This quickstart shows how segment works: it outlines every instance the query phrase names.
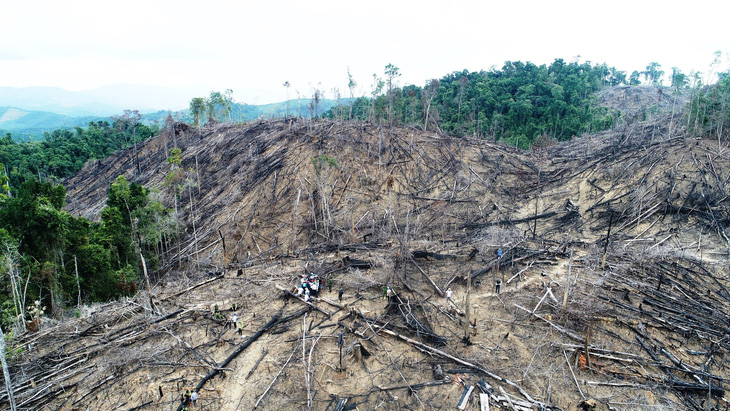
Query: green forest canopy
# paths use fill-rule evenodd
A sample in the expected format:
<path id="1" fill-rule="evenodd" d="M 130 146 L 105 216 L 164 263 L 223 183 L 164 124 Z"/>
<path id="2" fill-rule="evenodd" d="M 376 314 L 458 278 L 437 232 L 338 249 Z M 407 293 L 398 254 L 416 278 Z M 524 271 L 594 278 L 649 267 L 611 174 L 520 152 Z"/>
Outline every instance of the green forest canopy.
<path id="1" fill-rule="evenodd" d="M 353 102 L 353 117 L 362 120 L 386 121 L 392 124 L 420 124 L 427 129 L 436 127 L 447 133 L 463 136 L 473 136 L 502 141 L 525 148 L 540 135 L 562 141 L 592 130 L 602 130 L 614 125 L 621 114 L 591 105 L 595 94 L 603 87 L 628 83 L 625 73 L 604 65 L 592 65 L 588 63 L 567 63 L 558 58 L 550 66 L 519 62 L 506 62 L 501 70 L 470 72 L 465 70 L 451 73 L 437 80 L 431 80 L 423 87 L 409 85 L 402 88 L 392 87 L 392 81 L 399 75 L 396 67 L 385 68 L 386 81 L 379 86 L 390 85 L 384 94 L 379 94 L 376 80 L 372 98 L 360 97 Z M 340 117 L 343 110 L 336 108 L 326 114 L 330 117 Z"/>
<path id="2" fill-rule="evenodd" d="M 46 133 L 43 141 L 16 143 L 9 133 L 0 138 L 0 161 L 10 181 L 10 187 L 18 188 L 23 182 L 34 179 L 57 181 L 80 170 L 86 162 L 93 159 L 102 160 L 116 151 L 133 145 L 133 138 L 141 141 L 157 134 L 159 128 L 137 123 L 133 129 L 119 120 L 112 124 L 106 121 L 90 122 L 87 128 L 77 127 L 74 131 L 66 130 L 56 130 L 50 133 Z"/>
<path id="3" fill-rule="evenodd" d="M 349 118 L 397 124 L 416 124 L 426 129 L 437 129 L 453 135 L 485 138 L 527 148 L 537 141 L 565 141 L 587 132 L 604 130 L 616 125 L 623 113 L 594 105 L 596 93 L 605 87 L 644 84 L 660 87 L 665 73 L 657 62 L 652 62 L 642 71 L 634 71 L 628 79 L 626 73 L 604 64 L 594 65 L 589 62 L 581 63 L 557 59 L 551 64 L 538 66 L 529 62 L 506 62 L 502 68 L 476 72 L 456 71 L 439 79 L 429 80 L 423 87 L 408 85 L 401 88 L 393 86 L 400 74 L 398 68 L 390 64 L 385 67 L 383 79 L 374 74 L 371 97 L 359 97 L 349 106 L 342 104 L 329 110 L 324 116 L 339 119 Z M 703 99 L 699 96 L 709 95 L 702 84 L 700 73 L 684 74 L 674 66 L 669 76 L 670 87 L 676 90 L 690 88 L 694 103 Z M 723 95 L 723 82 L 728 72 L 718 74 L 719 81 L 714 92 Z M 712 100 L 722 105 L 722 97 L 717 96 Z M 709 117 L 701 113 L 702 121 L 709 121 Z M 701 101 L 703 109 L 707 102 Z"/>
<path id="4" fill-rule="evenodd" d="M 63 186 L 31 179 L 23 183 L 14 197 L 0 198 L 0 273 L 12 281 L 3 281 L 0 290 L 0 321 L 3 326 L 20 326 L 24 320 L 29 320 L 30 301 L 38 301 L 56 316 L 60 310 L 85 302 L 102 301 L 136 291 L 137 277 L 141 267 L 139 254 L 143 253 L 148 263 L 154 268 L 165 236 L 171 238 L 175 236 L 170 213 L 143 187 L 120 176 L 109 187 L 107 204 L 101 215 L 101 223 L 92 223 L 83 218 L 73 216 L 63 210 L 66 192 Z"/>

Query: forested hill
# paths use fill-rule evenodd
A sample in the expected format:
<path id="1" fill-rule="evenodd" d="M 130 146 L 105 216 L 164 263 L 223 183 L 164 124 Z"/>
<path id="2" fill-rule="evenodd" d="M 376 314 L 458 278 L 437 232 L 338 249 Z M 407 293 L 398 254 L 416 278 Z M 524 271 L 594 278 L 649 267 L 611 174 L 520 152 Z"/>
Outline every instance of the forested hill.
<path id="1" fill-rule="evenodd" d="M 673 69 L 670 87 L 662 87 L 661 78 L 664 73 L 657 63 L 650 64 L 644 72 L 635 71 L 629 75 L 605 64 L 577 63 L 558 59 L 549 65 L 538 65 L 528 62 L 506 62 L 502 68 L 476 72 L 462 71 L 454 72 L 441 78 L 428 81 L 424 87 L 413 85 L 398 87 L 399 68 L 390 65 L 386 66 L 384 77 L 377 82 L 371 98 L 361 97 L 355 101 L 351 113 L 349 107 L 340 106 L 326 114 L 331 118 L 355 118 L 383 121 L 393 124 L 419 124 L 426 129 L 438 129 L 446 133 L 462 136 L 473 136 L 501 141 L 524 148 L 530 147 L 536 139 L 564 141 L 586 132 L 604 130 L 613 126 L 621 119 L 622 111 L 595 104 L 597 92 L 615 86 L 653 86 L 664 90 L 667 97 L 679 93 L 689 85 L 689 77 Z"/>
<path id="2" fill-rule="evenodd" d="M 130 117 L 119 116 L 115 122 L 101 121 L 91 121 L 88 127 L 77 127 L 73 130 L 57 130 L 47 133 L 44 140 L 28 142 L 17 142 L 9 132 L 0 138 L 0 163 L 3 167 L 1 174 L 7 176 L 11 187 L 16 191 L 25 182 L 35 179 L 57 182 L 81 169 L 90 160 L 101 160 L 118 150 L 129 147 L 158 133 L 158 127 L 145 125 L 134 120 Z"/>
<path id="3" fill-rule="evenodd" d="M 44 139 L 44 135 L 58 129 L 72 129 L 79 126 L 86 127 L 93 121 L 103 121 L 109 119 L 98 116 L 71 116 L 44 111 L 28 110 L 11 107 L 0 107 L 0 135 L 13 134 L 13 138 L 17 141 L 41 140 Z"/>

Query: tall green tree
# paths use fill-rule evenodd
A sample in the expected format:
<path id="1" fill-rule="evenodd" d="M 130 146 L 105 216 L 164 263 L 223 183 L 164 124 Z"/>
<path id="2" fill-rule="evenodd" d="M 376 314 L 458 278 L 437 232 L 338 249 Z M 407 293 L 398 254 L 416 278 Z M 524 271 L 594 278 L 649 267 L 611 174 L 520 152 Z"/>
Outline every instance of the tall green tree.
<path id="1" fill-rule="evenodd" d="M 222 121 L 226 118 L 230 122 L 232 122 L 232 109 L 233 101 L 231 89 L 227 89 L 224 93 L 217 91 L 212 91 L 206 101 L 206 104 L 208 112 L 209 122 Z"/>
<path id="2" fill-rule="evenodd" d="M 200 127 L 202 118 L 205 112 L 206 108 L 205 100 L 200 97 L 196 97 L 191 99 L 189 106 L 189 108 L 194 120 L 194 127 Z"/>
<path id="3" fill-rule="evenodd" d="M 717 73 L 718 82 L 710 86 L 697 88 L 690 102 L 688 113 L 688 128 L 693 135 L 717 138 L 718 142 L 718 150 L 722 150 L 722 142 L 729 139 L 730 129 L 730 71 Z"/>
<path id="4" fill-rule="evenodd" d="M 636 70 L 632 72 L 629 79 L 629 85 L 633 86 L 641 84 L 640 77 L 641 74 L 637 71 Z"/>
<path id="5" fill-rule="evenodd" d="M 61 185 L 53 185 L 32 180 L 24 183 L 20 188 L 18 195 L 14 198 L 5 200 L 0 210 L 0 227 L 9 232 L 11 236 L 19 240 L 19 249 L 20 254 L 33 256 L 38 264 L 35 271 L 36 281 L 42 289 L 46 291 L 49 298 L 48 302 L 52 311 L 61 306 L 63 300 L 59 281 L 61 272 L 60 268 L 63 264 L 64 251 L 69 230 L 69 222 L 72 217 L 62 210 L 65 200 L 65 188 Z"/>
<path id="6" fill-rule="evenodd" d="M 662 83 L 662 78 L 665 72 L 661 68 L 660 64 L 656 62 L 652 62 L 646 66 L 646 70 L 642 72 L 646 80 L 651 84 L 655 86 L 660 86 Z"/>
<path id="7" fill-rule="evenodd" d="M 373 84 L 371 90 L 371 108 L 369 116 L 370 121 L 374 121 L 377 117 L 376 108 L 376 103 L 382 91 L 385 84 L 383 80 L 374 73 L 373 76 Z"/>
<path id="8" fill-rule="evenodd" d="M 677 90 L 684 88 L 688 84 L 688 80 L 686 75 L 682 71 L 676 67 L 672 67 L 672 72 L 671 87 Z"/>
<path id="9" fill-rule="evenodd" d="M 137 183 L 129 183 L 122 175 L 109 186 L 109 197 L 100 223 L 92 223 L 82 218 L 73 217 L 64 211 L 65 191 L 63 186 L 35 180 L 25 181 L 14 196 L 0 200 L 0 274 L 9 280 L 0 284 L 0 320 L 3 326 L 11 326 L 20 319 L 29 319 L 22 308 L 26 306 L 25 301 L 39 300 L 50 309 L 45 312 L 56 316 L 63 308 L 81 301 L 99 301 L 134 292 L 140 265 L 139 250 L 157 250 L 158 237 L 140 235 L 156 229 L 164 229 L 164 224 L 154 224 L 168 219 L 166 210 L 157 203 L 147 201 L 147 191 Z"/>
<path id="10" fill-rule="evenodd" d="M 141 174 L 138 155 L 136 133 L 139 122 L 142 117 L 138 110 L 124 110 L 123 115 L 112 117 L 115 127 L 120 128 L 124 133 L 128 133 L 131 129 L 134 149 L 134 163 L 136 167 L 137 174 Z"/>
<path id="11" fill-rule="evenodd" d="M 166 162 L 170 165 L 170 170 L 166 176 L 164 186 L 172 191 L 174 202 L 174 211 L 175 231 L 176 235 L 179 231 L 179 223 L 178 218 L 179 214 L 178 201 L 178 196 L 179 183 L 184 180 L 185 174 L 182 168 L 182 151 L 178 148 L 172 148 Z M 182 266 L 182 262 L 180 252 L 180 240 L 178 236 L 177 246 L 178 248 L 178 260 L 179 266 Z"/>
<path id="12" fill-rule="evenodd" d="M 0 161 L 0 202 L 7 198 L 11 195 L 10 190 L 9 182 L 9 178 L 6 171 L 5 165 Z"/>
<path id="13" fill-rule="evenodd" d="M 286 116 L 288 119 L 289 115 L 289 109 L 290 105 L 289 96 L 289 90 L 291 86 L 291 85 L 289 81 L 285 81 L 283 84 L 283 85 L 286 89 Z"/>
<path id="14" fill-rule="evenodd" d="M 19 247 L 18 241 L 9 234 L 7 230 L 0 228 L 0 276 L 3 286 L 0 292 L 0 316 L 0 324 L 5 325 L 12 325 L 17 332 L 25 330 L 25 313 L 27 289 L 23 287 L 26 282 L 23 276 L 20 268 L 22 257 L 18 251 Z"/>
<path id="15" fill-rule="evenodd" d="M 133 129 L 128 127 L 114 127 L 106 121 L 94 121 L 87 128 L 78 127 L 73 130 L 56 130 L 45 134 L 44 141 L 22 142 L 17 144 L 10 134 L 0 138 L 0 162 L 5 165 L 5 172 L 9 179 L 9 185 L 13 194 L 24 182 L 34 179 L 46 182 L 57 182 L 81 169 L 88 162 L 105 158 L 117 150 L 130 147 L 134 140 L 143 141 L 158 133 L 158 126 L 149 126 L 138 122 Z"/>
<path id="16" fill-rule="evenodd" d="M 107 206 L 102 212 L 101 218 L 103 225 L 102 229 L 113 257 L 113 269 L 118 270 L 125 270 L 127 266 L 135 267 L 138 260 L 135 246 L 138 241 L 137 225 L 138 221 L 135 217 L 135 212 L 146 204 L 146 192 L 142 186 L 134 182 L 130 184 L 124 176 L 119 176 L 110 186 L 108 192 Z M 131 283 L 132 278 L 126 280 Z"/>
<path id="17" fill-rule="evenodd" d="M 397 86 L 397 80 L 401 75 L 399 68 L 390 63 L 385 66 L 385 75 L 387 87 L 388 107 L 388 123 L 391 124 L 393 123 L 393 115 L 395 95 L 395 90 Z"/>
<path id="18" fill-rule="evenodd" d="M 348 83 L 348 87 L 350 94 L 349 116 L 347 118 L 352 119 L 353 108 L 354 94 L 355 87 L 357 86 L 357 82 L 354 79 L 351 73 L 350 74 L 349 65 L 347 69 Z"/>

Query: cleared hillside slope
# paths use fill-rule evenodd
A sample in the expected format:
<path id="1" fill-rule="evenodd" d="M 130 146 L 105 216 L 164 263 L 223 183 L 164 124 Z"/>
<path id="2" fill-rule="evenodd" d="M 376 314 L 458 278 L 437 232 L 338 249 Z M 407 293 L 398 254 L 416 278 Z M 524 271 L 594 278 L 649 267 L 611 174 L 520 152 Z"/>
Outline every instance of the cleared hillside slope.
<path id="1" fill-rule="evenodd" d="M 668 115 L 531 153 L 483 140 L 457 139 L 416 129 L 345 123 L 278 120 L 171 132 L 143 143 L 140 152 L 141 175 L 133 175 L 131 150 L 89 166 L 67 181 L 69 211 L 97 219 L 104 204 L 108 185 L 120 173 L 149 187 L 161 186 L 169 169 L 165 155 L 174 145 L 182 149 L 183 165 L 199 182 L 192 199 L 182 195 L 178 205 L 185 228 L 180 248 L 170 249 L 154 277 L 152 309 L 144 292 L 136 298 L 96 307 L 95 313 L 49 325 L 21 339 L 27 350 L 12 363 L 16 397 L 21 409 L 168 409 L 177 407 L 185 389 L 199 389 L 198 406 L 205 409 L 333 409 L 345 399 L 359 409 L 438 409 L 455 407 L 467 386 L 481 384 L 492 406 L 574 409 L 581 403 L 601 409 L 671 408 L 707 408 L 708 398 L 725 407 L 725 355 L 728 349 L 728 264 L 730 215 L 728 150 L 719 150 L 716 142 L 687 138 Z M 310 306 L 277 288 L 293 289 L 305 271 L 332 278 L 333 286 Z M 234 302 L 243 326 L 242 336 L 226 326 Z M 389 305 L 382 295 L 382 286 L 393 286 L 397 295 Z M 453 306 L 442 295 L 447 288 L 454 290 Z M 216 303 L 222 312 L 220 319 L 211 310 Z M 170 207 L 172 195 L 161 189 Z M 503 281 L 498 295 L 495 281 Z"/>

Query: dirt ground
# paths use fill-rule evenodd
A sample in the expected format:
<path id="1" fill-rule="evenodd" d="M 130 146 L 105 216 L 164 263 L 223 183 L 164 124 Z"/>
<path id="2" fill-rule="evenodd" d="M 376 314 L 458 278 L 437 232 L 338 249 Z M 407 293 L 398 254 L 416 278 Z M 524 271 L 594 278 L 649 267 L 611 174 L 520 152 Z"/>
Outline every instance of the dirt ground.
<path id="1" fill-rule="evenodd" d="M 181 220 L 187 225 L 180 252 L 172 246 L 154 277 L 152 310 L 144 290 L 137 297 L 91 307 L 80 317 L 52 321 L 17 342 L 27 349 L 15 359 L 12 366 L 18 409 L 179 409 L 183 392 L 199 388 L 196 409 L 234 410 L 245 409 L 454 409 L 469 386 L 474 387 L 468 409 L 479 409 L 479 392 L 497 409 L 583 409 L 610 410 L 707 408 L 726 407 L 724 356 L 728 348 L 728 251 L 730 152 L 713 141 L 687 137 L 659 117 L 530 153 L 483 140 L 457 139 L 411 128 L 391 128 L 364 124 L 275 120 L 167 134 L 145 143 L 140 154 L 143 175 L 127 177 L 151 187 L 160 185 L 166 172 L 165 147 L 182 147 L 184 168 L 196 168 L 201 187 L 191 204 L 181 204 Z M 106 188 L 120 170 L 133 170 L 126 151 L 111 159 L 88 167 L 66 182 L 72 212 L 95 218 L 103 206 Z M 294 290 L 302 274 L 312 272 L 332 282 L 310 306 L 280 289 Z M 234 303 L 242 328 L 240 335 L 229 323 Z M 382 297 L 383 286 L 393 286 L 397 295 L 392 304 Z M 452 306 L 442 292 L 453 289 Z M 334 159 L 336 168 L 317 160 Z"/>

